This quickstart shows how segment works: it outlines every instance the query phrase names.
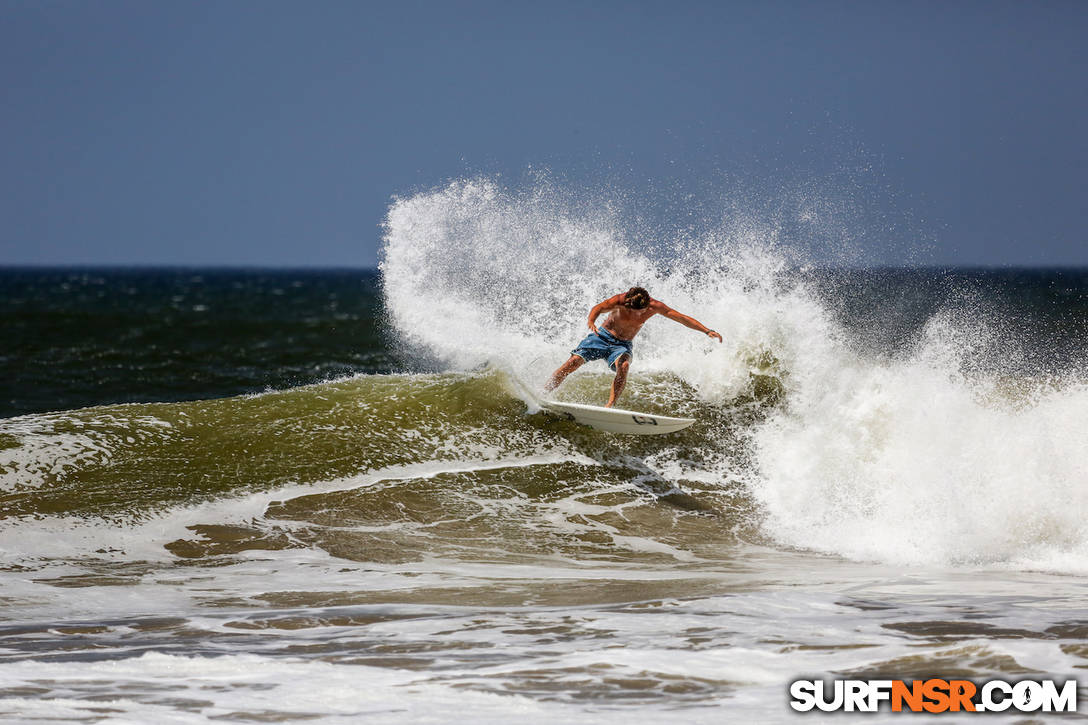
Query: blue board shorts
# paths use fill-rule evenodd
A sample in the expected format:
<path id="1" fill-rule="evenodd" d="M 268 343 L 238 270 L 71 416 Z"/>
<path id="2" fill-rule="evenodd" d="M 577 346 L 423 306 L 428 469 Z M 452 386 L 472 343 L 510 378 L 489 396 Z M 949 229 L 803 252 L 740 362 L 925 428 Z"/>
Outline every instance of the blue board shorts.
<path id="1" fill-rule="evenodd" d="M 587 361 L 606 359 L 610 368 L 615 371 L 615 363 L 623 355 L 632 356 L 632 341 L 619 339 L 603 328 L 598 328 L 598 332 L 587 335 L 571 353 L 580 357 Z"/>

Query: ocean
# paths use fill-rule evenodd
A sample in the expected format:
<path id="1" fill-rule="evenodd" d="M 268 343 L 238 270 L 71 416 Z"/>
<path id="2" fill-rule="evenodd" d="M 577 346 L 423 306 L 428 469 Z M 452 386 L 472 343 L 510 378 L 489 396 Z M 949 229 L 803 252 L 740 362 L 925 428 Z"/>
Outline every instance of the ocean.
<path id="1" fill-rule="evenodd" d="M 608 210 L 575 209 L 475 180 L 395 199 L 388 213 L 379 270 L 2 269 L 0 281 L 0 719 L 15 722 L 473 722 L 686 723 L 819 721 L 791 710 L 789 684 L 796 679 L 1083 679 L 1088 663 L 1088 270 L 890 268 L 808 264 L 762 230 L 725 226 L 654 244 L 635 244 Z M 722 345 L 663 318 L 652 319 L 638 337 L 623 407 L 697 418 L 695 426 L 671 436 L 623 437 L 596 432 L 538 411 L 519 386 L 540 386 L 582 336 L 591 305 L 634 284 L 722 333 Z M 561 400 L 603 405 L 611 378 L 602 362 L 585 365 L 556 392 Z M 888 710 L 865 721 L 914 719 Z M 1031 716 L 1005 713 L 987 721 L 1020 721 Z"/>

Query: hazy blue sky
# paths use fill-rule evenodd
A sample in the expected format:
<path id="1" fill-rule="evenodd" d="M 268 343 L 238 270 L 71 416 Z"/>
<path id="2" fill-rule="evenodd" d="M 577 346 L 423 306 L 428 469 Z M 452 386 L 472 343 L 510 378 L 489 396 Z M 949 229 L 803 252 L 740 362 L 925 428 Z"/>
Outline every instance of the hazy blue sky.
<path id="1" fill-rule="evenodd" d="M 370 266 L 376 263 L 381 221 L 391 197 L 477 173 L 518 180 L 530 168 L 545 168 L 572 186 L 627 185 L 635 198 L 673 195 L 662 215 L 680 214 L 684 192 L 704 200 L 717 193 L 767 206 L 796 185 L 817 184 L 855 210 L 861 240 L 874 260 L 970 264 L 1088 264 L 1088 2 L 602 2 L 276 2 L 267 0 L 207 2 L 0 0 L 0 264 L 184 264 Z M 917 258 L 918 239 L 931 247 Z"/>

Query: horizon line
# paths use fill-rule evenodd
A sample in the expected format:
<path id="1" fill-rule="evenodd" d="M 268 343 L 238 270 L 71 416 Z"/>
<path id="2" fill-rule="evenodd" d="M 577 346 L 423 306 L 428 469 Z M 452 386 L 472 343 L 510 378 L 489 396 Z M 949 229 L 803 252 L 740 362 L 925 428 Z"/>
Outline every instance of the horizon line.
<path id="1" fill-rule="evenodd" d="M 351 265 L 337 266 L 315 265 L 309 266 L 245 264 L 198 264 L 104 263 L 0 263 L 0 271 L 70 270 L 75 271 L 184 271 L 227 272 L 380 272 L 379 266 L 357 266 Z M 1088 270 L 1088 264 L 991 264 L 979 263 L 957 264 L 928 264 L 827 265 L 821 264 L 792 265 L 789 271 L 904 271 L 908 270 L 1011 271 L 1073 271 Z"/>

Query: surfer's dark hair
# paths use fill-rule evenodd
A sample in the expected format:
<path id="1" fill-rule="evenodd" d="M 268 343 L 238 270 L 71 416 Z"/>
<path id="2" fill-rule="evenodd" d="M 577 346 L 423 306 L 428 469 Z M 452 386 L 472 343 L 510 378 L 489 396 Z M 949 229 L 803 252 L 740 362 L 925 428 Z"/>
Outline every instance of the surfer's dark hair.
<path id="1" fill-rule="evenodd" d="M 624 296 L 624 306 L 631 309 L 645 309 L 649 304 L 651 299 L 648 291 L 641 287 L 636 286 L 629 289 Z"/>

